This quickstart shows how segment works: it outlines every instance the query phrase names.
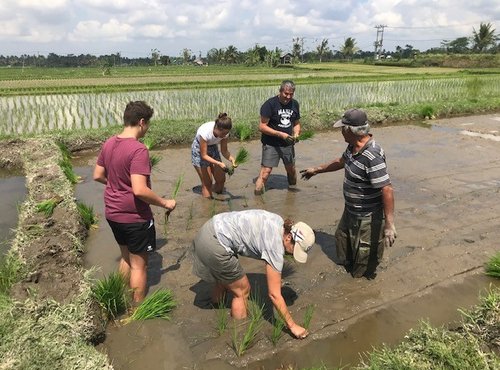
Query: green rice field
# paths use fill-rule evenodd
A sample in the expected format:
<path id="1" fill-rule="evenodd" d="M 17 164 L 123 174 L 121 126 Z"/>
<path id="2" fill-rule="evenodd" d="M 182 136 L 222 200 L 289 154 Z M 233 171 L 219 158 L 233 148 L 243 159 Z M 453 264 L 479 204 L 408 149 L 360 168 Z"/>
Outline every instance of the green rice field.
<path id="1" fill-rule="evenodd" d="M 482 74 L 469 73 L 453 68 L 411 68 L 332 63 L 314 65 L 304 65 L 299 68 L 288 68 L 208 67 L 114 68 L 111 76 L 99 77 L 99 69 L 93 68 L 77 69 L 12 69 L 6 68 L 0 69 L 0 135 L 36 134 L 57 130 L 61 131 L 99 128 L 121 124 L 121 115 L 127 102 L 131 100 L 146 100 L 155 110 L 154 120 L 182 121 L 186 120 L 203 122 L 212 119 L 220 112 L 228 112 L 236 121 L 257 119 L 259 106 L 267 98 L 277 93 L 280 80 L 293 79 L 297 84 L 296 97 L 304 114 L 336 112 L 352 106 L 397 106 L 500 96 L 500 74 L 495 70 L 484 70 Z"/>

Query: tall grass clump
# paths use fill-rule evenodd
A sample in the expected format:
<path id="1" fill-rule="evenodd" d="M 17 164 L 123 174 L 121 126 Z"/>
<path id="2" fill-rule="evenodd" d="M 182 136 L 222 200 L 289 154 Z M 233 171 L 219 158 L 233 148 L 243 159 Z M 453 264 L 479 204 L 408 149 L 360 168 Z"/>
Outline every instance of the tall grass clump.
<path id="1" fill-rule="evenodd" d="M 308 305 L 304 314 L 303 327 L 307 330 L 309 329 L 311 320 L 314 312 L 314 305 L 310 304 L 311 305 Z"/>
<path id="2" fill-rule="evenodd" d="M 177 304 L 174 299 L 172 291 L 168 289 L 159 289 L 144 299 L 144 300 L 137 308 L 127 321 L 145 320 L 157 318 L 168 320 L 170 319 L 170 312 L 175 308 Z"/>
<path id="3" fill-rule="evenodd" d="M 244 141 L 248 139 L 252 136 L 252 132 L 253 132 L 252 128 L 249 124 L 243 123 L 239 123 L 234 126 L 234 130 L 236 134 L 236 135 L 240 141 Z"/>
<path id="4" fill-rule="evenodd" d="M 423 118 L 427 119 L 431 119 L 435 117 L 435 110 L 433 106 L 431 105 L 423 105 L 419 110 L 419 115 Z"/>
<path id="5" fill-rule="evenodd" d="M 72 158 L 72 154 L 70 150 L 68 148 L 65 143 L 59 141 L 56 143 L 60 150 L 63 158 L 63 160 L 68 160 L 68 161 Z"/>
<path id="6" fill-rule="evenodd" d="M 41 212 L 45 214 L 48 217 L 52 216 L 54 210 L 57 205 L 62 200 L 58 200 L 56 199 L 52 198 L 38 203 L 35 206 L 37 212 Z"/>
<path id="7" fill-rule="evenodd" d="M 405 336 L 405 340 L 395 348 L 389 348 L 387 344 L 363 357 L 362 362 L 356 369 L 442 369 L 456 370 L 469 369 L 473 370 L 494 369 L 500 369 L 500 358 L 495 351 L 498 346 L 498 319 L 500 315 L 500 290 L 496 288 L 483 297 L 479 306 L 470 311 L 462 311 L 462 323 L 457 329 L 449 330 L 444 327 L 434 328 L 429 323 L 423 322 L 418 329 L 413 329 Z"/>
<path id="8" fill-rule="evenodd" d="M 485 267 L 485 271 L 486 275 L 498 278 L 500 278 L 500 252 L 499 252 L 490 259 L 487 263 Z"/>
<path id="9" fill-rule="evenodd" d="M 241 356 L 253 345 L 254 345 L 258 334 L 261 330 L 263 325 L 263 313 L 264 305 L 257 299 L 250 299 L 247 306 L 249 319 L 247 326 L 243 334 L 240 334 L 235 326 L 233 327 L 232 346 L 237 356 Z"/>
<path id="10" fill-rule="evenodd" d="M 130 290 L 127 281 L 121 273 L 117 272 L 113 272 L 103 279 L 97 281 L 91 288 L 92 294 L 94 298 L 98 303 L 107 319 L 115 319 L 120 315 L 126 312 L 126 311 L 130 305 Z"/>
<path id="11" fill-rule="evenodd" d="M 19 258 L 15 257 L 12 253 L 8 253 L 8 254 L 1 258 L 0 259 L 0 295 L 3 294 L 8 295 L 13 284 L 18 281 L 22 273 L 23 269 L 23 265 Z"/>
<path id="12" fill-rule="evenodd" d="M 88 229 L 89 229 L 94 226 L 97 225 L 98 220 L 96 216 L 92 206 L 87 205 L 82 202 L 77 202 L 77 208 L 84 226 Z"/>

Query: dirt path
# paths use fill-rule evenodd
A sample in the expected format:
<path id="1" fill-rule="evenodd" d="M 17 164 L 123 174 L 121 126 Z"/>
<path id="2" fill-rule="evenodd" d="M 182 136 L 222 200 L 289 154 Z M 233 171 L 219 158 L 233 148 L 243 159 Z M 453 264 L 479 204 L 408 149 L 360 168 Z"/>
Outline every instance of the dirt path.
<path id="1" fill-rule="evenodd" d="M 307 182 L 299 181 L 299 192 L 287 192 L 283 167 L 276 169 L 269 183 L 271 189 L 262 197 L 253 196 L 253 181 L 258 172 L 261 145 L 257 141 L 245 144 L 251 155 L 251 163 L 239 169 L 226 185 L 232 200 L 212 202 L 203 200 L 191 189 L 199 182 L 189 162 L 189 148 L 174 148 L 159 152 L 164 158 L 153 178 L 154 189 L 168 194 L 178 175 L 184 172 L 184 184 L 178 198 L 178 207 L 170 222 L 166 239 L 160 240 L 160 249 L 152 256 L 150 266 L 150 288 L 165 287 L 172 288 L 179 303 L 171 322 L 155 321 L 119 328 L 110 328 L 104 347 L 117 368 L 138 369 L 150 364 L 158 368 L 222 368 L 229 365 L 242 366 L 287 350 L 297 351 L 319 339 L 335 335 L 364 316 L 402 301 L 413 299 L 439 286 L 463 281 L 467 276 L 482 273 L 482 266 L 499 248 L 500 204 L 498 200 L 500 189 L 500 150 L 497 141 L 500 129 L 500 114 L 433 121 L 433 127 L 398 126 L 373 129 L 374 138 L 385 150 L 396 199 L 395 221 L 398 233 L 395 246 L 389 250 L 375 280 L 353 279 L 335 262 L 333 233 L 343 210 L 342 188 L 343 172 L 318 175 Z M 291 265 L 284 277 L 283 291 L 293 316 L 300 320 L 309 304 L 315 305 L 310 338 L 297 342 L 286 333 L 275 349 L 268 339 L 272 325 L 266 321 L 259 342 L 240 359 L 228 345 L 231 341 L 231 329 L 220 337 L 216 333 L 216 310 L 203 308 L 208 296 L 208 288 L 191 273 L 191 257 L 188 251 L 192 237 L 198 228 L 212 213 L 247 208 L 262 208 L 309 223 L 317 231 L 317 246 L 313 248 L 307 265 Z M 301 168 L 319 164 L 341 154 L 346 146 L 339 131 L 320 134 L 297 145 L 297 166 Z M 116 267 L 117 250 L 108 227 L 101 221 L 101 228 L 91 234 L 88 243 L 87 264 L 102 266 L 102 273 L 108 273 Z M 261 262 L 241 258 L 253 286 L 265 297 L 264 267 Z M 77 196 L 94 205 L 97 211 L 102 212 L 101 187 L 88 181 L 79 187 Z M 163 235 L 162 214 L 156 214 L 159 236 Z M 237 151 L 238 143 L 231 143 L 230 150 Z"/>

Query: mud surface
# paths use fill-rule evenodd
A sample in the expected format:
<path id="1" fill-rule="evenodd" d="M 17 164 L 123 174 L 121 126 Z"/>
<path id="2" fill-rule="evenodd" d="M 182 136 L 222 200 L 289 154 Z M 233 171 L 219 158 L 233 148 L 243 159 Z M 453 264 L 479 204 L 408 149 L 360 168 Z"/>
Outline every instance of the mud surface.
<path id="1" fill-rule="evenodd" d="M 190 148 L 182 147 L 157 151 L 163 158 L 153 176 L 153 187 L 159 194 L 170 194 L 178 176 L 183 174 L 184 180 L 177 199 L 178 207 L 172 215 L 166 229 L 160 209 L 155 209 L 159 249 L 150 256 L 148 281 L 151 291 L 163 286 L 172 289 L 179 304 L 170 322 L 158 320 L 116 328 L 110 327 L 103 348 L 117 369 L 161 368 L 165 369 L 196 368 L 219 369 L 241 367 L 270 369 L 287 362 L 307 366 L 320 365 L 322 360 L 316 352 L 311 361 L 315 363 L 303 363 L 298 360 L 329 338 L 364 336 L 371 347 L 370 338 L 378 337 L 373 331 L 384 331 L 385 316 L 381 314 L 401 305 L 410 307 L 423 296 L 432 295 L 431 303 L 415 308 L 415 321 L 429 316 L 441 306 L 460 307 L 460 288 L 472 284 L 469 279 L 482 274 L 484 263 L 499 250 L 500 193 L 500 150 L 498 144 L 500 115 L 487 115 L 434 121 L 430 127 L 396 126 L 373 129 L 374 138 L 384 148 L 395 193 L 395 222 L 398 234 L 395 246 L 388 250 L 374 280 L 354 279 L 335 263 L 335 245 L 333 235 L 343 209 L 342 187 L 343 173 L 339 172 L 318 175 L 307 182 L 299 180 L 297 192 L 288 191 L 285 173 L 282 166 L 274 170 L 264 196 L 253 196 L 254 181 L 260 166 L 260 143 L 256 141 L 242 144 L 250 151 L 251 160 L 236 171 L 226 184 L 227 193 L 220 200 L 210 201 L 200 199 L 197 176 L 190 163 Z M 193 275 L 189 246 L 196 231 L 215 212 L 261 208 L 308 223 L 316 230 L 317 242 L 306 265 L 288 264 L 283 277 L 283 293 L 296 320 L 300 322 L 308 305 L 315 305 L 309 339 L 297 341 L 286 332 L 275 348 L 268 338 L 271 333 L 271 303 L 267 302 L 266 321 L 256 344 L 239 359 L 230 347 L 232 328 L 219 337 L 216 331 L 217 310 L 208 308 L 209 287 Z M 345 148 L 341 132 L 321 133 L 296 146 L 298 169 L 326 162 L 342 153 Z M 105 221 L 101 216 L 100 228 L 90 232 L 87 244 L 86 265 L 100 267 L 99 274 L 107 274 L 116 268 L 120 252 Z M 82 159 L 78 171 L 87 180 L 77 187 L 77 198 L 92 204 L 98 213 L 103 214 L 102 186 L 91 181 L 90 175 L 95 156 Z M 240 258 L 255 293 L 267 296 L 263 262 Z M 235 153 L 241 144 L 232 142 L 228 148 Z M 337 350 L 326 347 L 324 356 Z M 446 301 L 439 299 L 447 287 Z M 355 324 L 369 322 L 355 330 Z M 370 350 L 360 345 L 360 350 Z"/>

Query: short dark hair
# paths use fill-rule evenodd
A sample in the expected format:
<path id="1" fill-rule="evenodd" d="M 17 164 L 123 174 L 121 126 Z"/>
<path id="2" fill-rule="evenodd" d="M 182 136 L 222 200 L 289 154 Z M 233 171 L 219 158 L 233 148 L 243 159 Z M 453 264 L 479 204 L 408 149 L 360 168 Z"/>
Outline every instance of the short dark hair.
<path id="1" fill-rule="evenodd" d="M 138 125 L 140 120 L 143 119 L 148 123 L 153 115 L 154 111 L 146 102 L 142 101 L 132 101 L 127 104 L 124 112 L 123 119 L 125 126 L 134 126 Z"/>
<path id="2" fill-rule="evenodd" d="M 280 86 L 280 92 L 284 90 L 287 87 L 295 91 L 295 83 L 293 81 L 289 80 L 283 80 Z"/>
<path id="3" fill-rule="evenodd" d="M 228 130 L 230 130 L 232 127 L 232 121 L 231 117 L 228 116 L 227 113 L 220 113 L 215 121 L 215 127 L 219 129 Z"/>

